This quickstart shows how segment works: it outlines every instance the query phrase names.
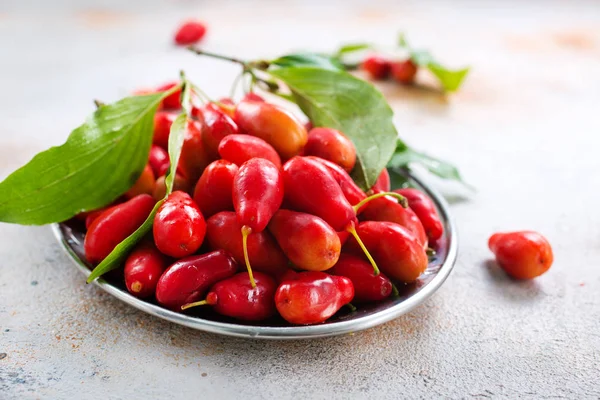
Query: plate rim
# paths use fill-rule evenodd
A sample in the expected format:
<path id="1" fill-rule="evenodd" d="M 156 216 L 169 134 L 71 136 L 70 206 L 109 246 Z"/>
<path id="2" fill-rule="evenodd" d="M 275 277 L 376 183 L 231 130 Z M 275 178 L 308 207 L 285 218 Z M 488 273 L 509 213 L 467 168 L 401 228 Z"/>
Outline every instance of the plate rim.
<path id="1" fill-rule="evenodd" d="M 447 228 L 448 249 L 445 259 L 433 279 L 427 283 L 416 293 L 403 301 L 388 308 L 359 318 L 345 321 L 338 321 L 320 325 L 275 327 L 268 327 L 220 322 L 187 315 L 174 312 L 137 298 L 101 279 L 97 279 L 93 284 L 125 303 L 153 316 L 194 329 L 233 337 L 282 340 L 319 338 L 354 333 L 386 323 L 410 311 L 427 300 L 438 290 L 448 277 L 456 262 L 458 254 L 458 239 L 456 225 L 449 211 L 448 203 L 438 191 L 428 185 L 413 171 L 406 171 L 407 176 L 413 180 L 432 198 Z M 61 231 L 59 223 L 53 223 L 51 227 L 53 234 L 76 267 L 87 277 L 92 273 L 88 268 L 70 247 Z"/>

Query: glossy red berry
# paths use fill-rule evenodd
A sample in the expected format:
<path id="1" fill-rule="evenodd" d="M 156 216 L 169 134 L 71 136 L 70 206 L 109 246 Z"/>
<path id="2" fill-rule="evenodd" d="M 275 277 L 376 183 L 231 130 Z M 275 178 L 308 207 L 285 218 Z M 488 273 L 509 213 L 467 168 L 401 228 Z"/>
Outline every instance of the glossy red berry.
<path id="1" fill-rule="evenodd" d="M 323 272 L 307 271 L 294 275 L 289 279 L 282 281 L 275 294 L 275 301 L 277 309 L 282 317 L 290 323 L 300 325 L 314 324 L 323 322 L 332 316 L 344 305 L 350 302 L 354 296 L 354 289 L 351 281 L 347 277 L 329 275 Z"/>
<path id="2" fill-rule="evenodd" d="M 391 189 L 391 183 L 389 174 L 388 169 L 384 168 L 379 175 L 377 180 L 371 189 L 372 190 L 376 193 L 381 192 L 389 192 Z"/>
<path id="3" fill-rule="evenodd" d="M 222 249 L 226 251 L 241 265 L 245 264 L 243 248 L 243 239 L 241 231 L 242 225 L 238 222 L 235 212 L 225 211 L 214 215 L 207 220 L 207 232 L 206 237 L 212 250 Z M 265 231 L 251 233 L 247 238 L 247 249 L 249 260 L 253 270 L 267 273 L 275 277 L 282 275 L 287 270 L 288 264 L 288 260 L 274 239 L 269 232 Z"/>
<path id="4" fill-rule="evenodd" d="M 155 177 L 159 177 L 166 174 L 170 163 L 168 154 L 166 150 L 161 147 L 157 145 L 153 144 L 150 150 L 149 157 L 149 163 L 151 167 Z"/>
<path id="5" fill-rule="evenodd" d="M 252 286 L 247 272 L 242 272 L 214 284 L 207 295 L 207 304 L 210 304 L 217 313 L 237 319 L 248 321 L 259 321 L 267 319 L 275 315 L 276 311 L 274 298 L 277 285 L 274 279 L 268 275 L 260 272 L 254 272 L 255 287 Z"/>
<path id="6" fill-rule="evenodd" d="M 158 111 L 155 115 L 154 120 L 154 124 L 153 143 L 158 146 L 162 148 L 166 151 L 168 148 L 168 142 L 170 131 L 171 126 L 173 122 L 177 117 L 177 113 L 172 112 L 168 111 Z"/>
<path id="7" fill-rule="evenodd" d="M 162 107 L 166 109 L 172 109 L 172 110 L 181 108 L 181 99 L 180 101 L 181 93 L 181 89 L 178 89 L 173 93 L 166 97 L 162 102 Z M 156 89 L 157 92 L 167 91 L 173 88 L 179 84 L 179 82 L 171 82 L 163 84 Z"/>
<path id="8" fill-rule="evenodd" d="M 437 212 L 436 206 L 433 202 L 425 193 L 413 188 L 397 189 L 394 192 L 401 194 L 407 199 L 410 209 L 412 209 L 421 222 L 430 241 L 434 242 L 441 238 L 444 232 L 444 228 Z"/>
<path id="9" fill-rule="evenodd" d="M 166 257 L 149 241 L 145 241 L 135 248 L 128 257 L 125 263 L 124 274 L 126 289 L 133 295 L 139 298 L 147 298 L 155 295 L 156 286 L 161 275 L 168 265 Z"/>
<path id="10" fill-rule="evenodd" d="M 191 255 L 199 249 L 203 242 L 206 230 L 206 224 L 203 216 L 200 210 L 188 194 L 180 191 L 177 191 L 170 194 L 165 201 L 159 208 L 155 216 L 153 228 L 154 241 L 161 252 L 172 257 L 179 258 Z"/>
<path id="11" fill-rule="evenodd" d="M 214 159 L 219 158 L 219 145 L 222 139 L 229 135 L 239 134 L 239 130 L 236 124 L 228 113 L 213 103 L 209 103 L 200 109 L 195 109 L 193 112 L 199 119 L 202 123 L 202 138 L 207 155 Z"/>
<path id="12" fill-rule="evenodd" d="M 206 167 L 212 160 L 206 151 L 202 136 L 202 124 L 198 121 L 189 121 L 184 136 L 184 141 L 181 150 L 177 171 L 191 183 L 196 182 L 203 172 Z"/>
<path id="13" fill-rule="evenodd" d="M 183 305 L 201 300 L 212 285 L 235 274 L 237 270 L 237 265 L 233 259 L 224 251 L 220 250 L 209 253 L 203 255 L 191 256 L 179 260 L 169 267 L 160 277 L 156 289 L 156 298 L 159 304 L 174 311 L 180 311 Z"/>
<path id="14" fill-rule="evenodd" d="M 394 79 L 398 82 L 402 84 L 410 84 L 414 82 L 417 72 L 418 68 L 416 64 L 409 59 L 409 60 L 394 62 L 391 65 L 391 74 Z"/>
<path id="15" fill-rule="evenodd" d="M 370 56 L 364 60 L 362 64 L 362 68 L 372 79 L 377 80 L 381 80 L 385 79 L 389 76 L 391 68 L 391 63 L 386 59 L 382 57 L 378 56 Z"/>
<path id="16" fill-rule="evenodd" d="M 414 282 L 426 269 L 428 265 L 428 258 L 421 242 L 411 233 L 406 229 L 395 223 L 380 221 L 366 221 L 360 223 L 357 229 L 358 234 L 376 262 L 382 272 L 392 279 L 407 283 Z M 357 255 L 362 254 L 362 250 L 358 245 L 355 239 L 351 237 L 345 246 Z"/>
<path id="17" fill-rule="evenodd" d="M 297 269 L 316 271 L 323 271 L 332 267 L 340 259 L 341 245 L 337 232 L 322 219 L 314 215 L 287 210 L 278 210 L 271 219 L 268 228 L 285 254 Z"/>
<path id="18" fill-rule="evenodd" d="M 280 170 L 273 163 L 268 160 L 260 158 L 254 158 L 244 163 L 239 169 L 234 179 L 233 186 L 233 202 L 237 217 L 241 225 L 250 227 L 253 232 L 260 232 L 265 229 L 271 218 L 281 205 L 284 194 L 284 185 Z"/>
<path id="19" fill-rule="evenodd" d="M 350 172 L 354 167 L 356 160 L 356 150 L 353 143 L 342 133 L 334 129 L 328 128 L 319 128 L 312 128 L 308 133 L 308 140 L 304 148 L 304 156 L 316 156 L 330 161 L 342 167 L 346 172 Z"/>
<path id="20" fill-rule="evenodd" d="M 177 30 L 175 34 L 174 40 L 176 44 L 182 46 L 189 45 L 197 43 L 205 36 L 206 32 L 206 26 L 202 22 L 196 21 L 187 21 L 180 26 Z"/>
<path id="21" fill-rule="evenodd" d="M 532 279 L 545 273 L 551 266 L 553 262 L 553 254 L 551 246 L 547 239 L 537 232 L 531 231 L 519 231 L 507 233 L 497 233 L 491 236 L 488 243 L 490 250 L 495 254 L 497 262 L 507 274 L 516 279 Z"/>
<path id="22" fill-rule="evenodd" d="M 344 195 L 340 186 L 325 166 L 318 162 L 307 157 L 295 157 L 284 163 L 282 175 L 285 187 L 285 200 L 296 211 L 300 211 L 318 216 L 324 220 L 337 231 L 345 230 L 349 222 L 355 220 L 355 212 Z"/>
<path id="23" fill-rule="evenodd" d="M 385 299 L 391 295 L 392 291 L 392 282 L 382 273 L 375 275 L 371 264 L 359 257 L 348 254 L 342 254 L 336 264 L 326 272 L 333 275 L 345 276 L 352 281 L 354 288 L 354 297 L 353 302 L 358 303 L 380 301 Z"/>
<path id="24" fill-rule="evenodd" d="M 272 146 L 258 137 L 241 134 L 225 136 L 221 141 L 218 147 L 219 155 L 224 159 L 232 162 L 239 166 L 243 164 L 247 161 L 253 158 L 263 158 L 269 160 L 279 169 L 281 169 L 281 160 L 278 154 Z"/>
<path id="25" fill-rule="evenodd" d="M 115 247 L 140 227 L 153 209 L 155 202 L 151 195 L 142 194 L 114 207 L 108 209 L 95 219 L 89 228 L 84 240 L 84 248 L 87 261 L 93 264 L 99 263 L 110 254 Z"/>

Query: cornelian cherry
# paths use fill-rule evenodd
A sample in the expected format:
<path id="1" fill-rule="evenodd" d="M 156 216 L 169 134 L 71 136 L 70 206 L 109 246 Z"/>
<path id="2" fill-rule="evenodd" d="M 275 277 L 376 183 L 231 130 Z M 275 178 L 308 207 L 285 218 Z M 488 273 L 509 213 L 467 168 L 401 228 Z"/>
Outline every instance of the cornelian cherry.
<path id="1" fill-rule="evenodd" d="M 308 139 L 304 149 L 304 156 L 313 155 L 328 160 L 342 167 L 346 172 L 350 172 L 354 167 L 356 160 L 356 150 L 353 143 L 342 133 L 334 129 L 328 128 L 314 128 L 308 132 Z"/>
<path id="2" fill-rule="evenodd" d="M 181 88 L 165 98 L 162 102 L 162 107 L 166 109 L 181 109 L 181 103 L 180 99 L 181 95 Z M 158 92 L 167 91 L 173 88 L 179 84 L 179 82 L 169 82 L 160 86 L 155 90 Z"/>
<path id="3" fill-rule="evenodd" d="M 398 203 L 396 199 L 387 197 L 382 197 L 371 200 L 359 214 L 360 221 L 384 221 L 393 222 L 405 228 L 410 232 L 421 242 L 423 247 L 427 249 L 428 243 L 428 237 L 423 225 L 418 217 L 412 209 L 404 207 Z"/>
<path id="4" fill-rule="evenodd" d="M 500 266 L 507 274 L 516 279 L 532 279 L 545 273 L 551 266 L 553 262 L 553 252 L 550 244 L 545 237 L 538 233 L 533 231 L 518 231 L 507 233 L 496 233 L 489 238 L 488 244 L 490 249 L 495 255 L 497 261 Z"/>
<path id="5" fill-rule="evenodd" d="M 307 142 L 307 133 L 305 127 L 287 110 L 277 105 L 251 100 L 243 100 L 236 107 L 234 119 L 241 131 L 250 135 L 259 137 L 271 145 L 278 153 L 282 159 L 288 159 L 298 154 Z"/>
<path id="6" fill-rule="evenodd" d="M 239 169 L 234 178 L 232 192 L 232 197 L 235 211 L 239 222 L 242 226 L 241 230 L 243 241 L 244 258 L 251 282 L 253 282 L 252 270 L 247 251 L 247 237 L 254 232 L 262 232 L 266 227 L 274 213 L 278 210 L 282 203 L 284 192 L 283 180 L 279 170 L 271 161 L 260 158 L 254 158 L 244 163 Z"/>
<path id="7" fill-rule="evenodd" d="M 375 275 L 372 266 L 361 258 L 350 254 L 342 254 L 336 264 L 330 269 L 327 272 L 333 275 L 344 276 L 352 281 L 354 288 L 354 297 L 353 302 L 359 303 L 368 302 L 380 301 L 390 296 L 393 290 L 391 281 L 382 273 Z"/>
<path id="8" fill-rule="evenodd" d="M 160 277 L 156 287 L 156 298 L 159 304 L 174 311 L 181 311 L 181 307 L 186 304 L 195 302 L 203 298 L 210 287 L 217 282 L 232 276 L 237 272 L 237 264 L 224 250 L 220 250 L 198 256 L 190 256 L 177 261 L 169 267 L 165 271 Z"/>
<path id="9" fill-rule="evenodd" d="M 212 160 L 206 151 L 202 136 L 202 124 L 198 121 L 189 121 L 184 136 L 184 141 L 181 150 L 177 171 L 181 173 L 190 182 L 196 182 L 201 175 L 205 168 Z"/>
<path id="10" fill-rule="evenodd" d="M 126 289 L 133 295 L 139 298 L 146 298 L 154 295 L 159 278 L 168 265 L 166 257 L 157 249 L 151 241 L 144 241 L 135 248 L 128 257 L 125 263 L 124 273 Z"/>
<path id="11" fill-rule="evenodd" d="M 358 225 L 357 232 L 364 244 L 369 250 L 383 273 L 392 279 L 407 283 L 413 282 L 426 270 L 428 263 L 428 258 L 421 242 L 405 228 L 393 222 L 375 221 L 365 221 Z M 351 237 L 346 246 L 357 255 L 361 253 L 361 246 Z"/>
<path id="12" fill-rule="evenodd" d="M 238 221 L 235 212 L 225 211 L 214 215 L 207 220 L 207 229 L 206 238 L 212 250 L 222 249 L 226 251 L 242 266 L 245 262 L 243 244 L 243 239 L 241 231 L 242 226 Z M 247 252 L 249 261 L 254 271 L 258 271 L 270 274 L 275 277 L 282 275 L 287 270 L 288 264 L 288 260 L 280 248 L 275 240 L 267 230 L 251 233 L 247 238 Z"/>
<path id="13" fill-rule="evenodd" d="M 109 255 L 116 246 L 140 227 L 147 218 L 155 204 L 154 200 L 150 195 L 142 194 L 131 199 L 123 203 L 110 208 L 105 211 L 93 221 L 88 230 L 84 242 L 84 248 L 87 261 L 93 264 L 100 262 Z"/>
<path id="14" fill-rule="evenodd" d="M 413 188 L 407 188 L 395 190 L 393 191 L 404 196 L 408 201 L 410 209 L 412 209 L 421 222 L 430 241 L 434 242 L 443 236 L 444 228 L 438 214 L 434 203 L 425 193 Z"/>
<path id="15" fill-rule="evenodd" d="M 154 117 L 154 124 L 153 143 L 161 147 L 166 150 L 168 149 L 168 142 L 170 131 L 171 126 L 173 122 L 177 117 L 177 113 L 172 112 L 168 111 L 157 111 Z"/>
<path id="16" fill-rule="evenodd" d="M 344 305 L 349 303 L 354 298 L 354 290 L 351 280 L 345 277 L 329 275 L 323 272 L 313 271 L 307 271 L 292 275 L 288 279 L 281 282 L 275 294 L 275 304 L 281 316 L 289 323 L 300 325 L 314 324 L 323 322 L 332 316 Z"/>
<path id="17" fill-rule="evenodd" d="M 332 162 L 319 157 L 307 156 L 307 158 L 314 160 L 325 166 L 339 185 L 347 201 L 352 205 L 358 204 L 358 203 L 367 198 L 367 196 L 356 184 L 347 172 L 340 166 Z M 361 207 L 360 211 L 365 207 Z"/>
<path id="18" fill-rule="evenodd" d="M 209 217 L 221 211 L 234 211 L 232 196 L 233 180 L 238 171 L 238 166 L 233 163 L 226 160 L 217 160 L 207 166 L 195 187 L 194 194 L 194 200 L 201 210 L 205 217 Z"/>
<path id="19" fill-rule="evenodd" d="M 382 80 L 387 78 L 390 72 L 391 67 L 391 63 L 386 59 L 380 56 L 370 56 L 365 59 L 362 64 L 362 69 L 366 71 L 372 79 L 377 80 Z"/>
<path id="20" fill-rule="evenodd" d="M 381 172 L 372 188 L 370 189 L 377 193 L 378 192 L 389 192 L 391 189 L 391 183 L 389 173 L 388 171 L 385 167 Z"/>
<path id="21" fill-rule="evenodd" d="M 303 270 L 322 271 L 329 269 L 339 260 L 341 249 L 341 244 L 337 232 L 322 219 L 314 215 L 287 210 L 278 210 L 272 218 L 268 227 L 285 254 L 296 267 Z"/>
<path id="22" fill-rule="evenodd" d="M 199 109 L 194 109 L 193 114 L 197 116 L 202 123 L 202 138 L 207 155 L 214 159 L 219 158 L 219 145 L 222 139 L 229 135 L 238 134 L 239 130 L 232 117 L 225 112 L 215 104 L 210 103 Z"/>
<path id="23" fill-rule="evenodd" d="M 172 257 L 179 258 L 191 255 L 199 249 L 203 242 L 206 230 L 206 224 L 203 216 L 200 210 L 188 194 L 180 191 L 176 191 L 171 193 L 159 208 L 155 216 L 153 228 L 154 241 L 161 252 Z"/>
<path id="24" fill-rule="evenodd" d="M 202 22 L 196 21 L 187 21 L 180 26 L 177 30 L 175 35 L 174 40 L 176 44 L 181 46 L 194 44 L 199 42 L 204 36 L 206 32 L 206 26 Z"/>
<path id="25" fill-rule="evenodd" d="M 409 59 L 404 61 L 393 62 L 391 65 L 391 74 L 394 79 L 398 82 L 402 84 L 410 84 L 414 82 L 415 77 L 417 73 L 418 67 L 412 60 Z"/>
<path id="26" fill-rule="evenodd" d="M 258 137 L 241 134 L 227 136 L 223 138 L 220 143 L 218 149 L 220 156 L 224 159 L 232 162 L 239 166 L 253 158 L 263 158 L 269 160 L 279 169 L 281 168 L 281 160 L 278 154 L 272 146 Z"/>
<path id="27" fill-rule="evenodd" d="M 151 147 L 149 155 L 149 163 L 151 167 L 155 177 L 159 177 L 166 174 L 170 163 L 168 154 L 166 150 L 161 147 L 157 145 L 153 144 Z"/>
<path id="28" fill-rule="evenodd" d="M 216 312 L 223 315 L 246 321 L 260 321 L 274 316 L 276 312 L 274 297 L 277 285 L 273 278 L 260 272 L 255 272 L 254 276 L 255 286 L 251 284 L 248 272 L 242 272 L 214 284 L 207 295 L 205 300 L 192 303 L 182 306 L 183 310 L 202 305 L 211 305 Z"/>

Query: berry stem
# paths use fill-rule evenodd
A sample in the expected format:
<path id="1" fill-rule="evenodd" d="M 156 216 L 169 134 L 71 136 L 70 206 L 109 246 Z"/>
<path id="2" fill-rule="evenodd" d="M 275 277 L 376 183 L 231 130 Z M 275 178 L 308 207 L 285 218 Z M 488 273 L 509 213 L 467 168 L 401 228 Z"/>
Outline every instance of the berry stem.
<path id="1" fill-rule="evenodd" d="M 242 238 L 243 250 L 245 262 L 249 276 L 250 281 L 252 288 L 256 288 L 256 284 L 253 275 L 251 265 L 249 259 L 247 245 L 247 240 L 248 236 L 252 233 L 252 229 L 249 226 L 245 225 L 241 227 Z"/>
<path id="2" fill-rule="evenodd" d="M 393 282 L 392 285 L 392 295 L 395 297 L 399 297 L 399 291 L 395 284 Z"/>
<path id="3" fill-rule="evenodd" d="M 354 312 L 358 309 L 351 303 L 347 303 L 346 306 L 351 310 L 349 311 Z"/>
<path id="4" fill-rule="evenodd" d="M 408 208 L 408 203 L 405 197 L 397 193 L 393 192 L 381 192 L 372 195 L 364 199 L 354 206 L 353 207 L 355 213 L 366 204 L 372 200 L 386 196 L 390 196 L 396 198 L 401 205 L 405 208 Z"/>
<path id="5" fill-rule="evenodd" d="M 201 300 L 201 301 L 194 302 L 185 304 L 181 306 L 181 310 L 186 310 L 186 309 L 198 306 L 207 305 L 209 301 L 205 300 Z"/>
<path id="6" fill-rule="evenodd" d="M 372 257 L 356 231 L 355 226 L 353 221 L 351 221 L 346 228 L 346 229 L 355 239 L 363 251 L 366 256 L 373 267 L 375 276 L 379 275 L 380 273 L 379 269 L 376 263 Z"/>
<path id="7" fill-rule="evenodd" d="M 248 63 L 242 60 L 235 58 L 214 53 L 205 51 L 197 48 L 193 46 L 188 46 L 187 49 L 192 52 L 198 55 L 204 55 L 209 57 L 218 59 L 235 63 L 242 65 L 244 68 L 248 68 Z"/>

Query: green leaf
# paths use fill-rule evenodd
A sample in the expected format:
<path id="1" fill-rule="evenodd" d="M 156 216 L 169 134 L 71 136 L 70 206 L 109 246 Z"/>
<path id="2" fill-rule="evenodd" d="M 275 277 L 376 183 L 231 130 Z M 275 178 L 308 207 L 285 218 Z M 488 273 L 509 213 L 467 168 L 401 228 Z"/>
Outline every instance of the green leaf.
<path id="1" fill-rule="evenodd" d="M 134 247 L 151 231 L 156 213 L 158 209 L 164 202 L 167 196 L 172 192 L 175 173 L 184 139 L 187 118 L 186 113 L 181 113 L 175 120 L 171 127 L 169 137 L 169 151 L 170 165 L 168 174 L 165 181 L 166 187 L 166 192 L 165 197 L 156 204 L 147 218 L 141 226 L 133 233 L 116 246 L 110 254 L 99 264 L 94 269 L 88 278 L 86 283 L 90 283 L 104 274 L 121 266 Z"/>
<path id="2" fill-rule="evenodd" d="M 464 68 L 456 70 L 450 69 L 436 61 L 430 52 L 424 50 L 414 49 L 409 45 L 404 34 L 400 34 L 398 42 L 399 47 L 407 49 L 409 51 L 411 60 L 417 65 L 428 69 L 438 80 L 445 92 L 454 92 L 458 90 L 469 72 L 470 68 Z"/>
<path id="3" fill-rule="evenodd" d="M 388 173 L 390 177 L 390 186 L 392 190 L 409 187 L 410 181 L 407 176 L 402 169 L 394 168 L 388 168 Z"/>
<path id="4" fill-rule="evenodd" d="M 343 70 L 343 66 L 334 58 L 329 56 L 313 53 L 300 53 L 296 54 L 293 54 L 280 57 L 269 62 L 270 64 L 285 68 L 292 67 L 311 66 L 336 71 Z"/>
<path id="5" fill-rule="evenodd" d="M 451 70 L 444 67 L 439 64 L 435 63 L 431 63 L 426 67 L 437 77 L 445 92 L 453 92 L 458 90 L 462 84 L 468 73 L 470 69 L 468 67 L 463 69 L 455 70 Z"/>
<path id="6" fill-rule="evenodd" d="M 366 43 L 358 43 L 354 44 L 347 44 L 340 47 L 336 53 L 337 57 L 341 56 L 358 51 L 366 50 L 369 49 L 373 48 L 373 45 Z"/>
<path id="7" fill-rule="evenodd" d="M 352 140 L 357 150 L 357 163 L 351 174 L 358 185 L 367 190 L 374 184 L 381 171 L 386 165 L 393 153 L 398 133 L 392 121 L 393 112 L 383 96 L 374 86 L 343 71 L 335 71 L 312 67 L 280 68 L 269 73 L 282 81 L 289 87 L 298 105 L 315 126 L 329 127 L 339 130 Z"/>
<path id="8" fill-rule="evenodd" d="M 138 178 L 147 162 L 152 136 L 154 115 L 161 100 L 174 90 L 166 92 L 125 98 L 115 103 L 99 107 L 84 124 L 74 130 L 63 145 L 51 148 L 38 154 L 27 164 L 14 172 L 0 183 L 0 221 L 28 225 L 39 225 L 67 220 L 80 212 L 96 209 L 108 204 L 128 190 Z"/>
<path id="9" fill-rule="evenodd" d="M 472 187 L 464 181 L 458 169 L 450 163 L 428 155 L 424 153 L 418 152 L 408 147 L 402 140 L 398 138 L 395 152 L 394 153 L 388 164 L 388 168 L 394 168 L 409 167 L 412 163 L 420 165 L 433 174 L 441 178 L 459 182 L 472 189 Z"/>

